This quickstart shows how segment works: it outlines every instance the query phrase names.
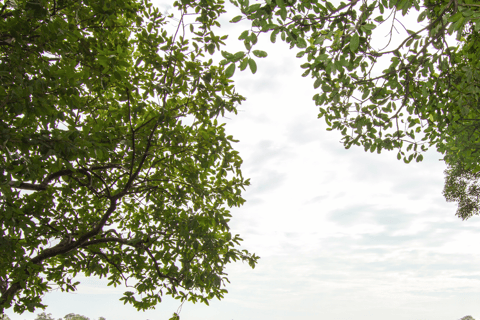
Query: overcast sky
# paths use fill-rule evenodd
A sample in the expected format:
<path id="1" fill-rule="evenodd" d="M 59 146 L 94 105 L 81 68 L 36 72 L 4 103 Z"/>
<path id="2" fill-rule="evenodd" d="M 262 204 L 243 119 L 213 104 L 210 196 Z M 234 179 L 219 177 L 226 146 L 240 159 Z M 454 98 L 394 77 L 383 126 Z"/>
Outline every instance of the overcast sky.
<path id="1" fill-rule="evenodd" d="M 237 71 L 234 77 L 238 91 L 248 98 L 239 108 L 239 115 L 226 118 L 228 132 L 241 141 L 235 145 L 244 159 L 243 174 L 253 182 L 244 195 L 247 201 L 243 207 L 233 210 L 232 229 L 245 239 L 242 246 L 262 257 L 254 271 L 247 264 L 235 263 L 227 268 L 231 282 L 227 287 L 229 292 L 223 301 L 212 301 L 210 306 L 185 303 L 180 313 L 181 320 L 319 320 L 456 320 L 468 314 L 480 319 L 480 221 L 478 217 L 463 221 L 455 217 L 456 205 L 445 201 L 442 195 L 445 165 L 440 161 L 441 155 L 434 151 L 427 153 L 422 163 L 405 164 L 397 160 L 395 152 L 377 154 L 365 153 L 362 148 L 343 149 L 338 132 L 327 132 L 323 119 L 317 119 L 318 108 L 313 104 L 313 80 L 301 78 L 300 62 L 285 44 L 272 45 L 261 41 L 258 48 L 268 51 L 269 57 L 258 61 L 258 74 Z M 141 313 L 119 301 L 122 290 L 107 287 L 104 281 L 81 278 L 82 284 L 76 293 L 49 293 L 43 299 L 49 306 L 47 311 L 57 318 L 71 312 L 88 316 L 93 320 L 103 315 L 108 320 L 167 320 L 181 303 L 167 298 L 156 310 Z M 233 44 L 243 28 L 236 29 L 223 21 Z M 16 315 L 7 311 L 12 320 L 34 319 L 34 314 Z"/>

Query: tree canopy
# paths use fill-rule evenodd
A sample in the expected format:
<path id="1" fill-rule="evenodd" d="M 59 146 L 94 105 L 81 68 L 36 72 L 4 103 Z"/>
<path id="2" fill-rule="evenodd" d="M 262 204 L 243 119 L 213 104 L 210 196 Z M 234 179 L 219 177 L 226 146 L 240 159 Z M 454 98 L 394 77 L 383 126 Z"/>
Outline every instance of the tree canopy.
<path id="1" fill-rule="evenodd" d="M 414 159 L 422 161 L 421 152 L 434 145 L 452 162 L 458 158 L 477 170 L 478 162 L 477 149 L 469 153 L 477 139 L 471 137 L 471 131 L 476 132 L 476 108 L 478 104 L 479 55 L 480 6 L 473 0 L 429 1 L 408 0 L 346 1 L 303 1 L 281 0 L 249 5 L 249 1 L 237 0 L 236 4 L 244 13 L 231 21 L 239 21 L 246 18 L 252 21 L 252 29 L 244 32 L 240 38 L 244 40 L 246 49 L 250 50 L 261 34 L 267 34 L 272 42 L 277 41 L 278 36 L 298 51 L 297 57 L 306 60 L 301 66 L 305 70 L 303 77 L 313 77 L 313 85 L 320 90 L 313 98 L 320 109 L 319 117 L 324 118 L 330 130 L 340 130 L 346 147 L 360 145 L 371 152 L 398 149 L 398 157 L 408 162 Z M 399 17 L 415 17 L 419 24 L 405 26 Z M 381 48 L 374 47 L 373 35 L 387 37 Z M 398 29 L 404 29 L 408 35 L 399 42 L 394 33 Z M 392 39 L 399 44 L 390 46 Z M 377 69 L 387 65 L 384 70 Z"/>
<path id="2" fill-rule="evenodd" d="M 79 315 L 74 313 L 70 313 L 66 315 L 65 315 L 63 319 L 61 318 L 57 319 L 60 320 L 91 320 L 87 317 L 82 315 Z M 35 320 L 56 320 L 50 313 L 48 314 L 44 312 L 42 312 L 36 316 Z M 105 320 L 105 318 L 104 317 L 100 317 L 99 320 Z"/>
<path id="3" fill-rule="evenodd" d="M 131 288 L 121 299 L 141 310 L 154 307 L 167 294 L 182 300 L 207 302 L 213 298 L 223 298 L 227 280 L 224 269 L 227 264 L 240 259 L 254 267 L 258 257 L 238 248 L 240 236 L 231 234 L 228 224 L 230 217 L 228 208 L 245 203 L 240 193 L 249 182 L 240 174 L 242 160 L 232 146 L 233 137 L 227 135 L 223 124 L 217 118 L 236 111 L 236 106 L 245 99 L 236 93 L 224 67 L 215 65 L 204 54 L 218 49 L 224 41 L 211 30 L 224 10 L 222 1 L 185 1 L 174 3 L 182 15 L 174 30 L 166 25 L 171 20 L 146 0 L 9 0 L 0 8 L 0 207 L 0 280 L 1 284 L 0 313 L 11 306 L 16 313 L 43 308 L 42 296 L 51 290 L 73 291 L 79 283 L 72 280 L 76 275 L 107 277 L 110 285 L 124 284 Z M 184 20 L 187 16 L 195 21 L 188 23 Z"/>
<path id="4" fill-rule="evenodd" d="M 455 202 L 458 204 L 457 215 L 458 216 L 463 219 L 467 219 L 475 215 L 480 215 L 480 172 L 474 172 L 470 170 L 466 170 L 465 167 L 458 163 L 450 166 L 445 172 L 446 176 L 444 190 L 444 195 L 447 201 Z"/>
<path id="5" fill-rule="evenodd" d="M 226 12 L 223 0 L 183 0 L 172 3 L 180 14 L 178 21 L 162 13 L 147 0 L 8 0 L 0 7 L 0 171 L 1 205 L 0 312 L 13 306 L 15 313 L 42 307 L 41 296 L 56 287 L 69 291 L 77 288 L 73 278 L 79 273 L 109 278 L 111 286 L 124 283 L 133 288 L 121 299 L 139 309 L 153 308 L 165 293 L 184 300 L 207 302 L 224 296 L 225 265 L 241 258 L 253 267 L 259 258 L 236 247 L 242 239 L 228 231 L 229 207 L 244 204 L 241 192 L 249 183 L 240 172 L 241 159 L 218 117 L 235 110 L 245 98 L 235 92 L 231 77 L 236 69 L 258 71 L 255 57 L 264 58 L 268 53 L 254 46 L 265 33 L 273 43 L 279 38 L 298 50 L 297 57 L 303 60 L 304 77 L 309 76 L 318 92 L 313 98 L 330 130 L 340 130 L 345 146 L 359 145 L 370 151 L 398 150 L 398 159 L 422 161 L 422 152 L 434 145 L 450 166 L 462 168 L 451 176 L 480 171 L 478 125 L 480 64 L 480 7 L 475 0 L 351 0 L 339 2 L 320 0 L 268 0 L 252 3 L 247 0 L 230 0 L 243 13 L 230 19 L 234 23 L 247 18 L 252 25 L 239 36 L 246 49 L 232 54 L 224 46 L 226 37 L 214 34 L 220 16 Z M 373 36 L 389 35 L 382 47 L 374 47 Z M 220 51 L 224 59 L 217 65 L 207 56 Z M 404 26 L 401 17 L 415 17 L 419 24 Z M 408 36 L 396 42 L 395 30 L 403 28 Z M 168 26 L 168 21 L 175 21 L 175 29 Z"/>
<path id="6" fill-rule="evenodd" d="M 239 37 L 244 41 L 247 52 L 252 51 L 260 36 L 267 35 L 273 43 L 280 38 L 298 51 L 297 57 L 303 60 L 304 77 L 312 77 L 314 87 L 320 91 L 312 98 L 320 109 L 319 118 L 323 118 L 328 126 L 327 130 L 340 130 L 345 147 L 349 149 L 353 145 L 361 146 L 367 151 L 397 150 L 397 157 L 408 163 L 414 159 L 420 162 L 423 158 L 422 152 L 433 146 L 441 153 L 449 166 L 460 166 L 468 172 L 474 173 L 480 171 L 480 38 L 480 5 L 474 0 L 425 0 L 325 1 L 267 0 L 262 3 L 250 4 L 248 0 L 235 0 L 236 4 L 244 14 L 234 18 L 232 22 L 249 19 L 253 26 Z M 401 29 L 406 36 L 402 38 L 395 34 Z M 460 217 L 472 216 L 463 213 L 457 212 Z M 240 69 L 245 65 L 245 61 L 240 61 Z M 447 181 L 450 173 L 456 170 L 447 170 Z M 459 198 L 447 196 L 448 201 Z"/>

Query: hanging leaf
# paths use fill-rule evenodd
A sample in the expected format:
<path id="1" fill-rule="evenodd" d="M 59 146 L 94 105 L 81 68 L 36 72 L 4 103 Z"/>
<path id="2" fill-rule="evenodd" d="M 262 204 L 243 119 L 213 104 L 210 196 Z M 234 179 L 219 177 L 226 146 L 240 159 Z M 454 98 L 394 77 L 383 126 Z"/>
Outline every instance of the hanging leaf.
<path id="1" fill-rule="evenodd" d="M 241 19 L 242 21 L 243 16 L 237 16 L 235 17 L 231 20 L 229 21 L 232 23 L 236 23 L 240 21 Z"/>
<path id="2" fill-rule="evenodd" d="M 255 74 L 257 70 L 257 66 L 255 61 L 253 59 L 249 58 L 248 62 L 250 69 L 253 75 L 254 74 Z"/>
<path id="3" fill-rule="evenodd" d="M 225 71 L 225 74 L 227 78 L 231 78 L 234 75 L 236 67 L 234 63 L 231 63 L 227 68 Z"/>
<path id="4" fill-rule="evenodd" d="M 355 53 L 357 50 L 359 46 L 359 36 L 356 32 L 351 38 L 350 43 L 350 48 L 351 52 Z"/>
<path id="5" fill-rule="evenodd" d="M 253 53 L 256 57 L 263 58 L 268 56 L 267 52 L 259 50 L 253 50 Z"/>
<path id="6" fill-rule="evenodd" d="M 296 43 L 298 48 L 303 49 L 307 47 L 307 43 L 304 38 L 298 37 Z"/>

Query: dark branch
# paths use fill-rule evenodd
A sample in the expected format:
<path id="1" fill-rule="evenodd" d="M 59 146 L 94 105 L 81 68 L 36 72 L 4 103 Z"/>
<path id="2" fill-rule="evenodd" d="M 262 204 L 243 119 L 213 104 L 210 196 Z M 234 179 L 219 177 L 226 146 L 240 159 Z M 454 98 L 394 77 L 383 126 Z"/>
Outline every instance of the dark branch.
<path id="1" fill-rule="evenodd" d="M 65 169 L 53 173 L 49 175 L 39 184 L 34 184 L 30 183 L 22 182 L 18 185 L 18 181 L 11 181 L 7 184 L 10 186 L 18 189 L 38 191 L 42 191 L 46 190 L 48 185 L 53 181 L 63 176 L 68 176 L 76 172 L 69 169 Z M 88 176 L 90 175 L 89 171 L 98 170 L 102 170 L 116 168 L 124 168 L 119 164 L 109 164 L 111 165 L 99 166 L 94 166 L 88 169 L 80 169 L 76 170 L 76 171 Z"/>

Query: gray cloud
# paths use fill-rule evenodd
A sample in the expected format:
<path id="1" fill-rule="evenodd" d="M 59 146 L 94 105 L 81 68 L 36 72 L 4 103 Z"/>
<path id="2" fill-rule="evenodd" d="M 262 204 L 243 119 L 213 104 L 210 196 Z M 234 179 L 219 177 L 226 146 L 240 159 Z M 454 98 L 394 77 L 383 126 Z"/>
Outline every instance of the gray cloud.
<path id="1" fill-rule="evenodd" d="M 305 117 L 301 117 L 290 123 L 288 126 L 287 132 L 290 142 L 294 144 L 295 146 L 307 144 L 311 142 L 319 142 L 319 137 L 318 130 L 312 125 L 307 125 L 306 121 L 310 123 L 314 122 Z"/>
<path id="2" fill-rule="evenodd" d="M 382 209 L 380 210 L 371 210 L 372 218 L 375 222 L 383 226 L 385 226 L 390 230 L 397 230 L 405 228 L 411 225 L 413 221 L 411 213 L 410 215 L 401 210 L 397 209 Z"/>
<path id="3" fill-rule="evenodd" d="M 270 165 L 275 161 L 282 161 L 293 156 L 294 155 L 283 146 L 276 146 L 273 141 L 269 140 L 262 140 L 257 143 L 251 156 L 247 160 L 251 170 L 254 172 L 264 168 L 267 164 Z"/>
<path id="4" fill-rule="evenodd" d="M 246 193 L 250 193 L 255 196 L 261 194 L 265 193 L 270 192 L 278 188 L 285 182 L 287 174 L 272 170 L 266 169 L 262 171 L 262 174 L 257 176 L 252 180 L 251 185 L 248 189 Z"/>
<path id="5" fill-rule="evenodd" d="M 390 232 L 381 232 L 383 233 L 369 234 L 361 235 L 360 239 L 356 240 L 355 243 L 360 246 L 390 246 L 401 247 L 399 246 L 407 247 L 411 246 L 412 247 L 419 242 L 419 236 L 415 234 L 413 235 L 394 235 Z"/>

